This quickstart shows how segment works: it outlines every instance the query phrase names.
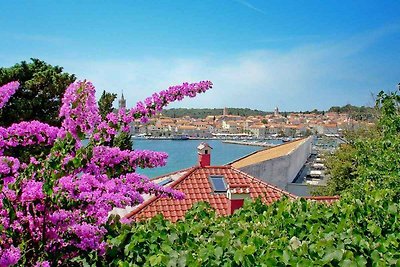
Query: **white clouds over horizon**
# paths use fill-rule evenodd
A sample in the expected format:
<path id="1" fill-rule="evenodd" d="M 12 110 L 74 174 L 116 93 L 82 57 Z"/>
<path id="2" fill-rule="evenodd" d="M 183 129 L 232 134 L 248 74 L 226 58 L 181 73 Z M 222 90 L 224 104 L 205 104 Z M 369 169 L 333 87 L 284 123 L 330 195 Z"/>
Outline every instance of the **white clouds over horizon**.
<path id="1" fill-rule="evenodd" d="M 394 86 L 399 82 L 392 77 L 399 77 L 399 70 L 386 71 L 384 66 L 374 66 L 364 63 L 364 57 L 370 56 L 368 50 L 384 36 L 399 33 L 399 27 L 391 26 L 341 40 L 296 46 L 286 51 L 263 49 L 243 52 L 232 55 L 212 55 L 192 57 L 159 57 L 145 56 L 140 59 L 118 59 L 78 60 L 54 59 L 54 63 L 65 67 L 66 72 L 76 73 L 79 79 L 85 78 L 92 81 L 98 89 L 98 95 L 103 89 L 120 94 L 123 90 L 130 106 L 155 92 L 186 81 L 191 82 L 210 79 L 214 84 L 214 89 L 194 99 L 188 99 L 178 104 L 173 104 L 172 107 L 246 107 L 264 110 L 271 110 L 277 105 L 283 110 L 310 110 L 314 108 L 325 109 L 333 105 L 343 105 L 349 103 L 360 105 L 370 104 L 370 91 L 375 92 L 386 86 Z"/>

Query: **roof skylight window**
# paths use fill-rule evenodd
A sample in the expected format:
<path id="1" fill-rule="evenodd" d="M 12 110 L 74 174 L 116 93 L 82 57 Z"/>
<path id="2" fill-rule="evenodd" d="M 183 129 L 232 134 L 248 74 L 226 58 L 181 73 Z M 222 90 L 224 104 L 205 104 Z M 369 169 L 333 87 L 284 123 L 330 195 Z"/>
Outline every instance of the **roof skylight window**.
<path id="1" fill-rule="evenodd" d="M 163 186 L 173 181 L 172 178 L 167 178 L 169 179 L 166 179 L 162 181 L 159 182 L 158 185 Z"/>
<path id="2" fill-rule="evenodd" d="M 225 181 L 224 176 L 210 176 L 210 181 L 212 185 L 214 192 L 220 193 L 221 192 L 226 192 L 227 190 L 227 185 Z"/>

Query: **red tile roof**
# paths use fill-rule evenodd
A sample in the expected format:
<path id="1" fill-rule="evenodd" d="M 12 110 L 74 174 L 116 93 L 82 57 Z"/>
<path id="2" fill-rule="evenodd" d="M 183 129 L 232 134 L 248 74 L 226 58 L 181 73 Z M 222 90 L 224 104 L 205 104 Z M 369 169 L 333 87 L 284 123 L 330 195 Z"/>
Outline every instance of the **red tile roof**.
<path id="1" fill-rule="evenodd" d="M 250 192 L 250 197 L 253 199 L 260 197 L 264 203 L 269 204 L 279 199 L 284 195 L 294 199 L 297 197 L 274 186 L 267 183 L 242 172 L 230 166 L 208 166 L 206 167 L 194 167 L 184 175 L 173 182 L 168 186 L 184 193 L 185 199 L 180 200 L 162 197 L 152 197 L 141 204 L 133 211 L 125 217 L 136 220 L 148 219 L 160 213 L 166 218 L 174 222 L 184 217 L 186 211 L 190 209 L 194 203 L 201 201 L 206 201 L 214 208 L 219 215 L 228 215 L 228 201 L 226 193 L 215 193 L 209 179 L 209 175 L 223 175 L 228 187 L 241 187 L 245 186 L 249 188 Z"/>

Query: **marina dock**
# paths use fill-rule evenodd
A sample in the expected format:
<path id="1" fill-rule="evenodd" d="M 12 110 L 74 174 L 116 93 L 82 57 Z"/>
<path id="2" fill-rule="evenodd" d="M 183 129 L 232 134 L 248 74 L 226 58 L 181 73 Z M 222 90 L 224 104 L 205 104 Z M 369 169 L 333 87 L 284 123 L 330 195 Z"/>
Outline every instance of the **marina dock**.
<path id="1" fill-rule="evenodd" d="M 272 144 L 267 142 L 251 141 L 244 141 L 228 140 L 224 140 L 223 143 L 230 144 L 245 145 L 252 146 L 269 147 L 273 147 L 277 145 L 278 144 Z"/>

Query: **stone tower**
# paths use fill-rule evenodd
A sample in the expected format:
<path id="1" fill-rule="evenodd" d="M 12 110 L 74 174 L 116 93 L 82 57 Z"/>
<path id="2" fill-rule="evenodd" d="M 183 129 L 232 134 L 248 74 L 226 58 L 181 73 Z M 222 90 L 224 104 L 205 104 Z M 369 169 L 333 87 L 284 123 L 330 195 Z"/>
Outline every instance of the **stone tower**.
<path id="1" fill-rule="evenodd" d="M 119 109 L 126 109 L 126 101 L 124 97 L 123 92 L 121 98 L 119 101 Z"/>
<path id="2" fill-rule="evenodd" d="M 223 116 L 227 116 L 228 114 L 228 109 L 226 106 L 223 110 Z"/>
<path id="3" fill-rule="evenodd" d="M 279 114 L 279 110 L 277 106 L 274 111 L 274 116 L 278 116 Z"/>

